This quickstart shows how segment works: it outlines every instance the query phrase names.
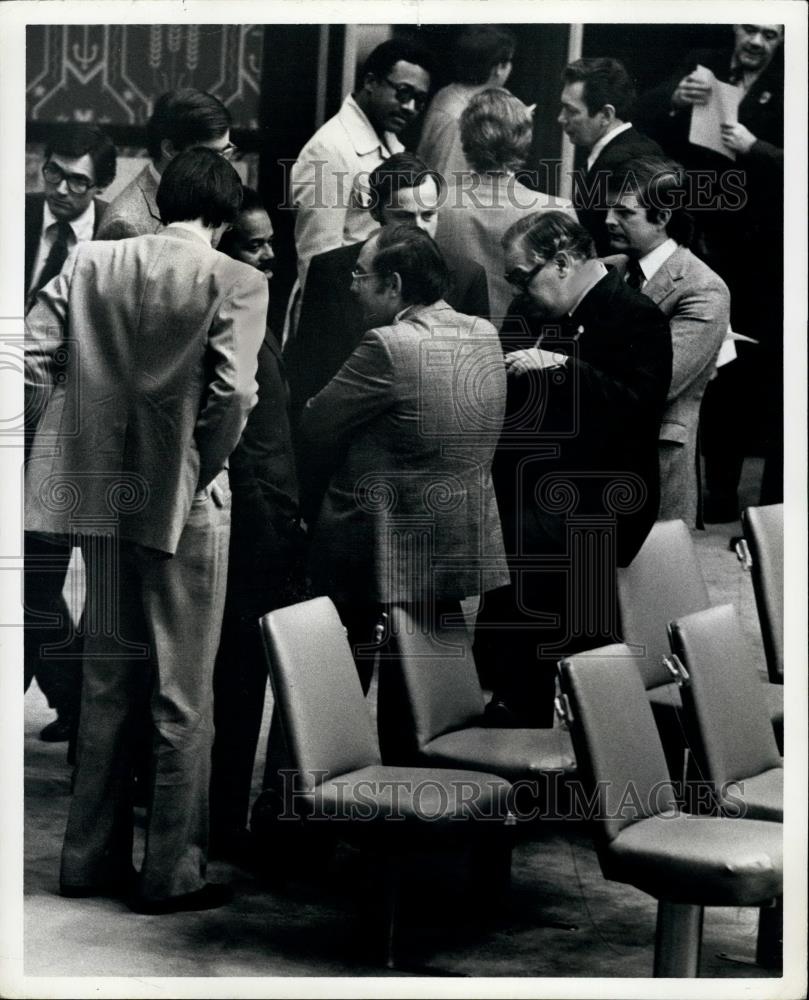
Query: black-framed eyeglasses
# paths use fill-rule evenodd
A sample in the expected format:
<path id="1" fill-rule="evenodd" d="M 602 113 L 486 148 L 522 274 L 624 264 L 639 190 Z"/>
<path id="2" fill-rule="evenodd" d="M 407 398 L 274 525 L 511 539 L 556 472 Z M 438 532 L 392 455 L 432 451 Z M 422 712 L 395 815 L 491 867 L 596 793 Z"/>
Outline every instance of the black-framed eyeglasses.
<path id="1" fill-rule="evenodd" d="M 68 189 L 72 194 L 79 195 L 86 194 L 90 188 L 94 186 L 94 182 L 89 179 L 85 176 L 80 174 L 69 174 L 64 171 L 57 165 L 49 161 L 42 166 L 42 175 L 47 183 L 57 185 L 61 184 L 62 180 L 66 181 Z"/>
<path id="2" fill-rule="evenodd" d="M 413 102 L 414 106 L 417 111 L 423 110 L 427 103 L 429 96 L 426 92 L 417 89 L 410 84 L 404 83 L 397 83 L 386 77 L 385 82 L 393 89 L 396 99 L 400 104 L 405 105 Z"/>
<path id="3" fill-rule="evenodd" d="M 537 273 L 546 265 L 547 261 L 541 261 L 528 271 L 516 267 L 504 275 L 505 279 L 508 283 L 522 291 L 526 290 Z"/>

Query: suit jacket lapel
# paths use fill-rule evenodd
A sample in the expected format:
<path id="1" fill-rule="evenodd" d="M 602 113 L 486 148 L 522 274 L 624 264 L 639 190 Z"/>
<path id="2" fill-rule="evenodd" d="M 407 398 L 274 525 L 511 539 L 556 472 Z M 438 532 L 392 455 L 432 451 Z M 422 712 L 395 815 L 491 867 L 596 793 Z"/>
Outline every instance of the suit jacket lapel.
<path id="1" fill-rule="evenodd" d="M 42 225 L 44 208 L 44 194 L 38 194 L 26 199 L 25 238 L 25 292 L 27 293 L 31 278 L 31 274 L 39 243 Z"/>

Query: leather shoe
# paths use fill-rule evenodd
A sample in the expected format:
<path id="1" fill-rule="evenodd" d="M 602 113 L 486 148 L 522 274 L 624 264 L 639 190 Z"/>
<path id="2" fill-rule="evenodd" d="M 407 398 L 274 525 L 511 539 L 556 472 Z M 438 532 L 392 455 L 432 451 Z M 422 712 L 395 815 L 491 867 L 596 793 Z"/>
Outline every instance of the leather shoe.
<path id="1" fill-rule="evenodd" d="M 57 718 L 42 729 L 39 735 L 39 739 L 45 742 L 63 742 L 68 741 L 73 733 L 74 729 L 73 720 L 62 716 L 57 716 Z"/>
<path id="2" fill-rule="evenodd" d="M 142 897 L 134 897 L 128 901 L 128 906 L 133 912 L 150 915 L 161 915 L 184 911 L 197 911 L 218 908 L 232 901 L 234 893 L 228 884 L 206 883 L 203 887 L 196 891 L 160 899 L 150 899 Z"/>

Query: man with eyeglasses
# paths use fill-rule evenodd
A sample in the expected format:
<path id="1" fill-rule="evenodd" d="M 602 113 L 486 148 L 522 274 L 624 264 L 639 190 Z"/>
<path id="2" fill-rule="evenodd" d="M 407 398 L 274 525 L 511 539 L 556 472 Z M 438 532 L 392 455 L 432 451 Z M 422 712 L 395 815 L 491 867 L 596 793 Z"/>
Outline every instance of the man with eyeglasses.
<path id="1" fill-rule="evenodd" d="M 359 88 L 345 99 L 338 113 L 323 125 L 305 145 L 292 168 L 290 190 L 292 205 L 296 209 L 295 238 L 300 288 L 304 289 L 308 266 L 313 256 L 343 245 L 362 242 L 377 226 L 369 214 L 368 176 L 384 159 L 405 149 L 396 137 L 423 111 L 429 96 L 431 59 L 421 48 L 405 40 L 390 39 L 372 51 L 361 70 Z"/>
<path id="2" fill-rule="evenodd" d="M 492 469 L 511 574 L 511 585 L 484 597 L 476 624 L 476 663 L 495 691 L 488 714 L 493 724 L 545 728 L 553 725 L 554 667 L 560 657 L 620 639 L 615 614 L 616 566 L 630 563 L 657 516 L 659 493 L 657 441 L 672 373 L 672 348 L 668 322 L 657 306 L 597 259 L 591 234 L 563 212 L 549 211 L 519 219 L 503 236 L 507 278 L 518 294 L 509 311 L 514 328 L 502 331 L 508 378 L 508 411 Z"/>
<path id="3" fill-rule="evenodd" d="M 156 233 L 161 227 L 160 215 L 156 200 L 156 195 L 162 173 L 170 161 L 180 152 L 194 146 L 209 148 L 230 159 L 237 149 L 230 139 L 231 115 L 223 103 L 213 95 L 189 87 L 165 93 L 158 98 L 146 127 L 146 144 L 151 161 L 111 202 L 97 238 L 111 240 Z"/>
<path id="4" fill-rule="evenodd" d="M 313 533 L 309 560 L 314 587 L 334 599 L 352 643 L 363 689 L 368 692 L 373 664 L 367 654 L 383 605 L 409 604 L 423 621 L 434 624 L 439 613 L 452 611 L 460 618 L 460 599 L 502 585 L 507 579 L 499 518 L 491 478 L 491 462 L 505 409 L 505 374 L 496 331 L 489 321 L 456 313 L 444 299 L 450 275 L 438 247 L 428 234 L 410 225 L 385 226 L 364 243 L 353 271 L 352 287 L 365 316 L 366 334 L 332 380 L 305 406 L 300 424 L 303 442 L 332 473 Z"/>
<path id="5" fill-rule="evenodd" d="M 44 192 L 25 195 L 25 282 L 26 306 L 30 305 L 37 291 L 60 271 L 69 251 L 79 242 L 96 238 L 107 204 L 97 196 L 116 178 L 116 149 L 111 139 L 96 126 L 79 125 L 66 127 L 56 133 L 46 146 L 43 166 Z"/>
<path id="6" fill-rule="evenodd" d="M 44 192 L 25 195 L 25 295 L 27 312 L 40 289 L 60 272 L 69 252 L 79 243 L 94 238 L 107 205 L 96 196 L 114 180 L 116 169 L 116 149 L 110 138 L 96 126 L 75 125 L 57 132 L 47 144 L 42 172 L 45 185 Z M 46 742 L 74 741 L 78 723 L 81 688 L 81 629 L 73 630 L 63 591 L 72 549 L 64 540 L 25 533 L 25 603 L 24 666 L 26 691 L 34 677 L 55 713 L 57 717 L 43 728 L 39 737 Z M 26 412 L 26 458 L 33 428 L 29 426 L 34 416 Z"/>

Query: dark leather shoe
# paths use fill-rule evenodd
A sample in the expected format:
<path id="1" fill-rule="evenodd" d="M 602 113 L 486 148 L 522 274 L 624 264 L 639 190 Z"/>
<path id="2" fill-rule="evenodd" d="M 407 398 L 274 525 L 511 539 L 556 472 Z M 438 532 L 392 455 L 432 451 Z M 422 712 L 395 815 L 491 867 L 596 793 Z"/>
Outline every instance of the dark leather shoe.
<path id="1" fill-rule="evenodd" d="M 233 891 L 229 885 L 212 883 L 207 883 L 200 889 L 189 893 L 158 899 L 149 899 L 141 897 L 134 897 L 128 901 L 128 906 L 133 912 L 150 915 L 161 915 L 184 911 L 198 911 L 218 908 L 232 901 L 233 897 Z"/>
<path id="2" fill-rule="evenodd" d="M 73 733 L 74 729 L 72 720 L 62 716 L 58 716 L 55 720 L 44 727 L 39 734 L 39 739 L 45 742 L 64 742 L 68 741 Z"/>

